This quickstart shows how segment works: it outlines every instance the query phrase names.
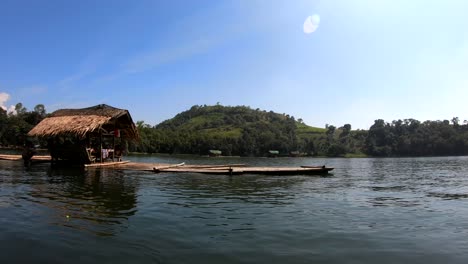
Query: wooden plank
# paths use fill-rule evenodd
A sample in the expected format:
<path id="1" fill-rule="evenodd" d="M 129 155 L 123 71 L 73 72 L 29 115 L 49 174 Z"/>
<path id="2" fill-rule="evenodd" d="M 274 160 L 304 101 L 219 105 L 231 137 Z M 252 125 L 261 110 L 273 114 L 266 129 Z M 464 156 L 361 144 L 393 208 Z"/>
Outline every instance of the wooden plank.
<path id="1" fill-rule="evenodd" d="M 5 154 L 0 154 L 0 160 L 8 160 L 12 161 L 21 160 L 22 158 L 22 156 L 21 155 Z M 47 155 L 36 155 L 34 156 L 30 159 L 34 161 L 37 160 L 46 161 L 51 159 L 51 157 Z"/>
<path id="2" fill-rule="evenodd" d="M 5 160 L 13 160 L 11 161 L 17 160 L 21 160 L 22 158 L 22 156 L 20 155 L 8 155 L 4 154 L 6 155 L 1 154 L 0 157 L 0 159 Z"/>
<path id="3" fill-rule="evenodd" d="M 51 160 L 51 156 L 47 155 L 38 155 L 33 156 L 31 160 L 36 161 L 49 161 Z"/>
<path id="4" fill-rule="evenodd" d="M 225 175 L 238 175 L 243 173 L 244 171 L 241 169 L 233 169 L 235 168 L 229 169 L 199 169 L 179 168 L 172 168 L 164 170 L 162 172 L 183 173 L 200 173 L 204 174 Z"/>
<path id="5" fill-rule="evenodd" d="M 226 164 L 208 165 L 200 165 L 196 164 L 198 165 L 185 165 L 185 167 L 192 168 L 201 168 L 199 169 L 208 168 L 221 168 L 238 167 L 244 167 L 247 165 L 245 164 Z"/>
<path id="6" fill-rule="evenodd" d="M 126 164 L 124 163 L 128 163 L 131 161 L 120 161 L 118 162 L 107 162 L 99 163 L 85 164 L 85 167 L 88 168 L 95 167 L 99 167 L 112 166 Z"/>

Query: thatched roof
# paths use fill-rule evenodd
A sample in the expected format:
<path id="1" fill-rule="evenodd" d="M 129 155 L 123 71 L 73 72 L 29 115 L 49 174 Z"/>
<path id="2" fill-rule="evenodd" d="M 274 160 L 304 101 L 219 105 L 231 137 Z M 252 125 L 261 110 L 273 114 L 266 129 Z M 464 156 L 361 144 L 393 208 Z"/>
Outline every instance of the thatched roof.
<path id="1" fill-rule="evenodd" d="M 128 139 L 140 139 L 135 125 L 133 122 L 128 110 L 115 108 L 104 104 L 100 104 L 92 107 L 77 109 L 61 109 L 54 112 L 48 117 L 43 120 L 28 133 L 29 136 L 45 137 L 69 135 L 76 136 L 83 139 L 87 134 L 111 131 L 115 129 L 121 129 L 121 136 Z"/>

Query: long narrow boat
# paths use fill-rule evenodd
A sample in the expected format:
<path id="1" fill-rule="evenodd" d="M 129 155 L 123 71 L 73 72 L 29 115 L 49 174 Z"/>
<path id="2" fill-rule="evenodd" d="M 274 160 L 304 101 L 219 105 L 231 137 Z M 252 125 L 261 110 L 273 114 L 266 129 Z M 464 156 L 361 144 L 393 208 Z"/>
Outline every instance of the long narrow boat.
<path id="1" fill-rule="evenodd" d="M 195 165 L 187 165 L 183 166 L 176 166 L 165 169 L 161 169 L 156 172 L 190 173 L 199 173 L 208 174 L 229 175 L 252 174 L 279 175 L 301 175 L 322 174 L 326 174 L 334 169 L 334 168 L 322 166 L 294 167 L 251 167 L 245 166 L 215 165 L 211 168 L 210 165 L 204 165 L 202 167 Z"/>

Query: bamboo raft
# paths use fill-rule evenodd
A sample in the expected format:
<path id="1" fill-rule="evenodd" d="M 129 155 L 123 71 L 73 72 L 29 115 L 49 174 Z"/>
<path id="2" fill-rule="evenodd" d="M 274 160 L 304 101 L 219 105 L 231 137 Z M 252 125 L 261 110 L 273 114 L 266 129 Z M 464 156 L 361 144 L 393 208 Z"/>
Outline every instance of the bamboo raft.
<path id="1" fill-rule="evenodd" d="M 145 163 L 125 161 L 117 161 L 115 162 L 109 161 L 107 162 L 86 164 L 84 165 L 86 169 L 97 169 L 102 167 L 106 167 L 119 170 L 127 170 L 144 171 L 156 173 L 197 173 L 219 175 L 230 175 L 253 174 L 280 175 L 303 175 L 326 174 L 335 168 L 320 166 L 283 167 L 251 167 L 244 164 L 203 165 L 193 165 L 182 163 L 177 164 L 155 163 Z M 0 154 L 0 159 L 6 160 L 17 161 L 23 160 L 22 159 L 21 155 L 4 155 Z M 33 156 L 32 161 L 39 162 L 47 162 L 51 160 L 50 156 Z"/>

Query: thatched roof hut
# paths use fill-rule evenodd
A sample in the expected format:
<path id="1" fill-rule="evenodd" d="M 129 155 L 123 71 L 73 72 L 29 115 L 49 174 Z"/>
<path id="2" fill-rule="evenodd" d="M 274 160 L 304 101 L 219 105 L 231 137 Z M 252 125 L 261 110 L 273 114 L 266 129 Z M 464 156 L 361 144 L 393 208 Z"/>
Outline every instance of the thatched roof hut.
<path id="1" fill-rule="evenodd" d="M 90 134 L 110 133 L 119 129 L 122 138 L 133 140 L 138 140 L 139 136 L 135 125 L 133 122 L 128 110 L 115 108 L 104 104 L 100 104 L 92 107 L 77 109 L 61 109 L 54 112 L 48 117 L 43 120 L 28 133 L 28 136 L 46 137 L 63 136 L 75 136 L 79 138 L 84 138 Z"/>

